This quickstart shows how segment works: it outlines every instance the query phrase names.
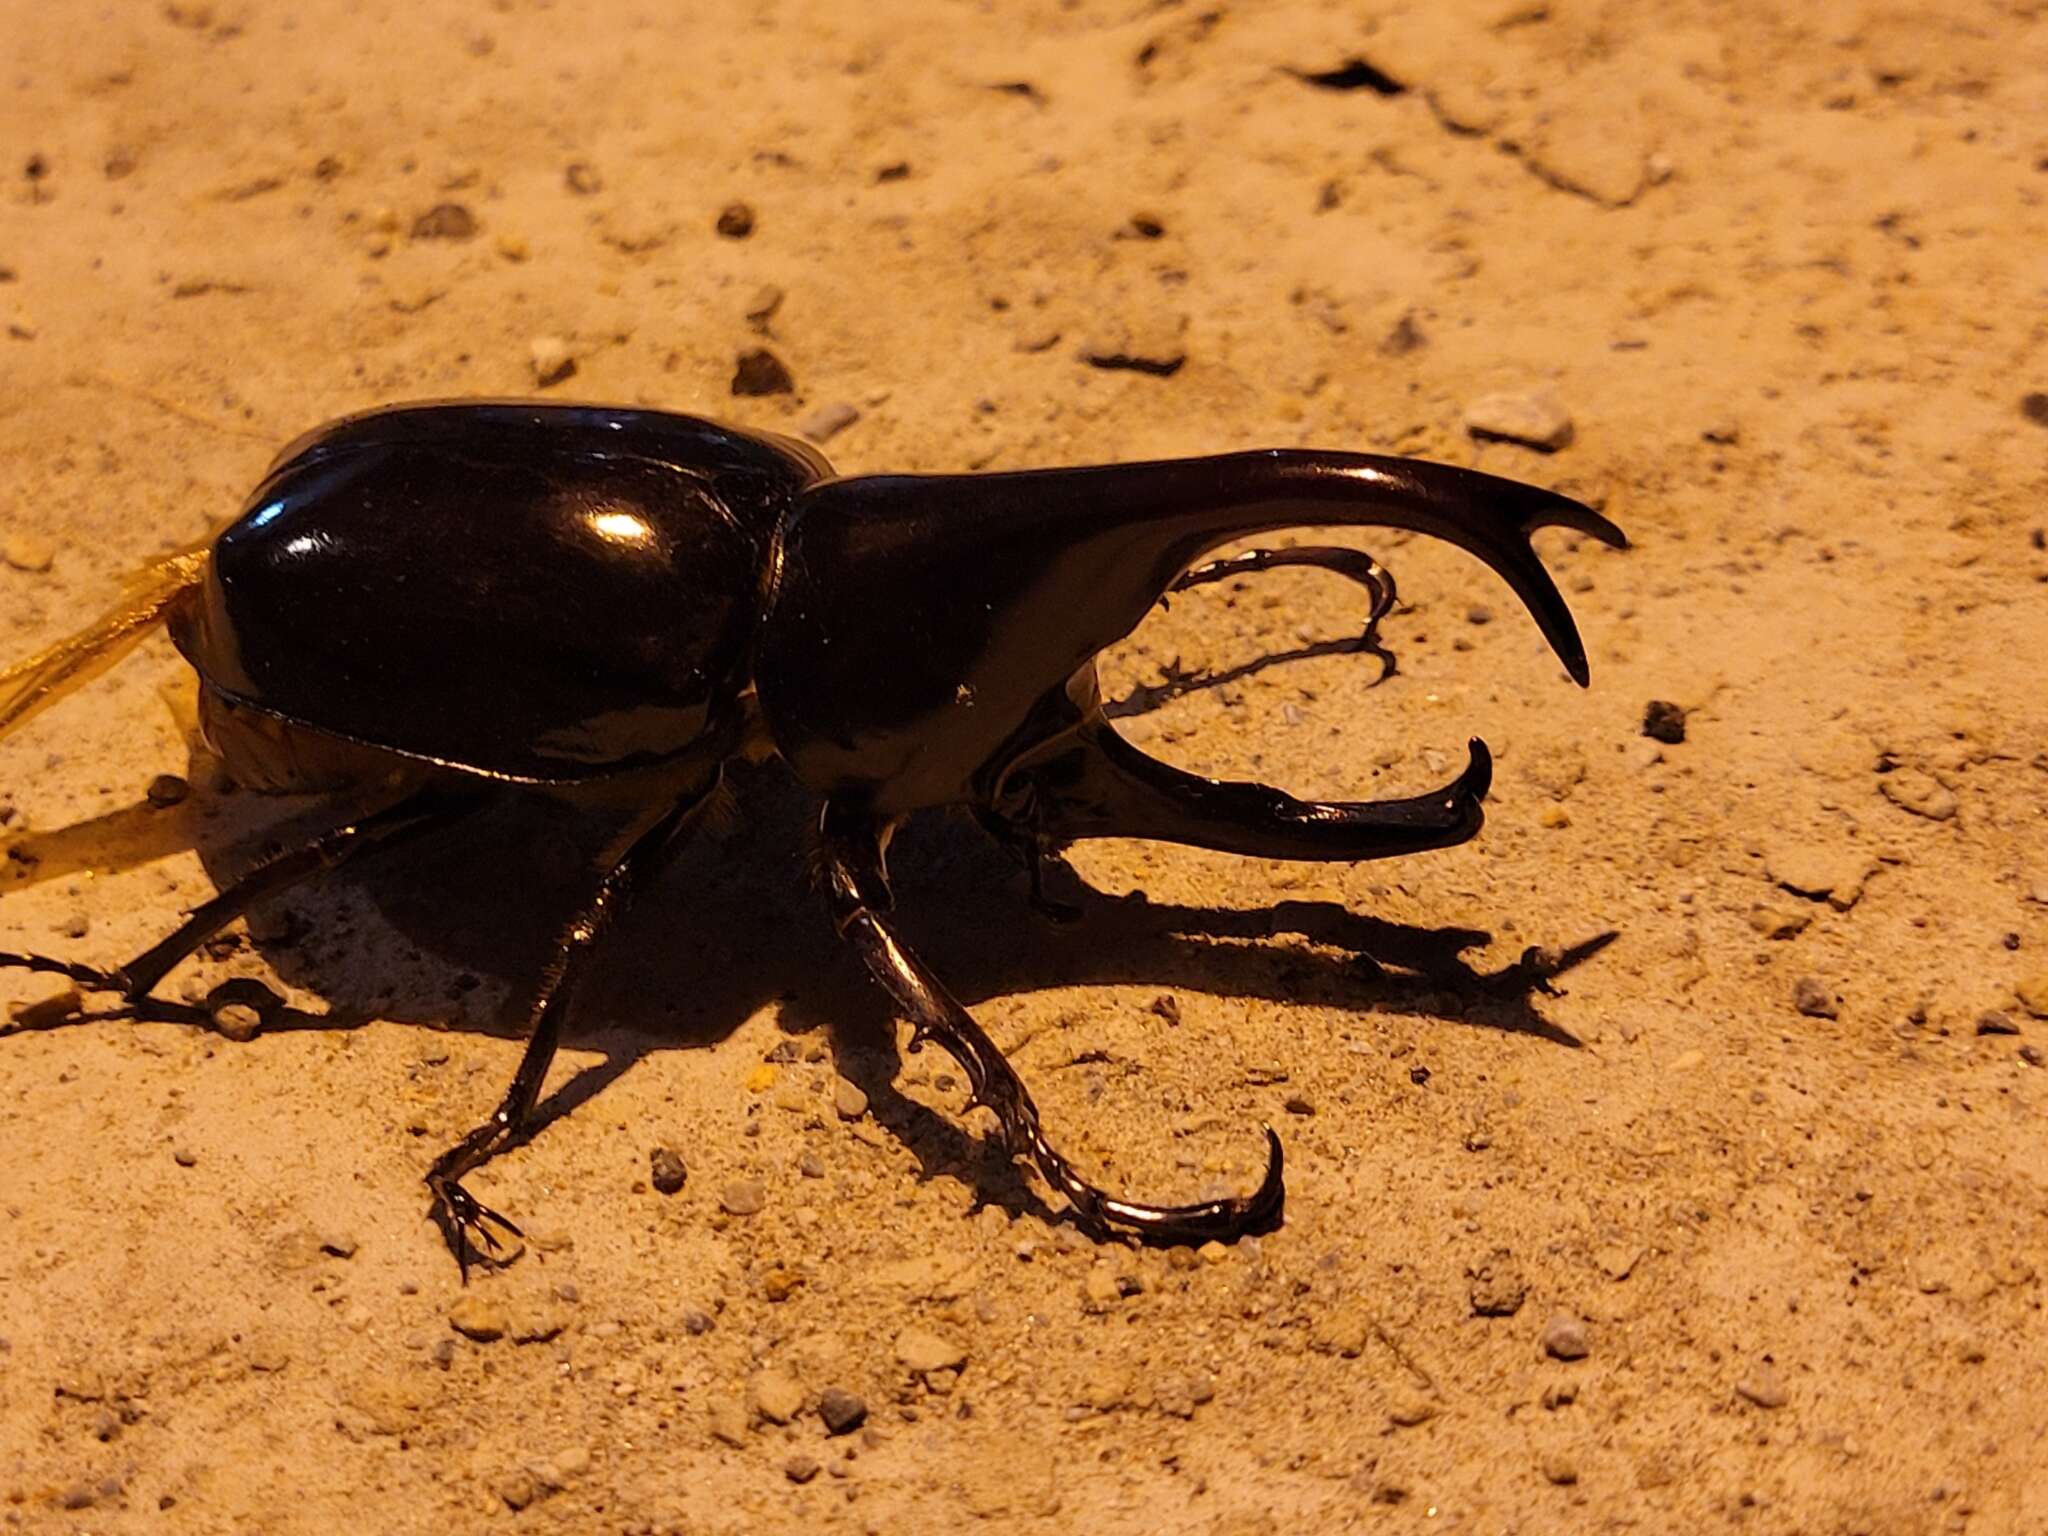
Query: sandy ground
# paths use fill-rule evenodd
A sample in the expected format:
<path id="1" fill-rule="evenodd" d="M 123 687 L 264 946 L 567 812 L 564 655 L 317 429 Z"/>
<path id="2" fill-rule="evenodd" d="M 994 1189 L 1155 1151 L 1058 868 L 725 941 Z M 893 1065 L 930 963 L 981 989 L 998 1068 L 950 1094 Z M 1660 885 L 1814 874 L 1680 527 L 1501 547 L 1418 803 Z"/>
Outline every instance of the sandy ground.
<path id="1" fill-rule="evenodd" d="M 1486 832 L 1462 849 L 1383 865 L 1293 866 L 1116 842 L 1077 850 L 1089 919 L 1055 934 L 1027 917 L 1017 876 L 968 826 L 920 825 L 896 859 L 908 926 L 1022 1067 L 1059 1138 L 1112 1186 L 1163 1199 L 1246 1185 L 1270 1120 L 1291 1154 L 1285 1225 L 1228 1249 L 1146 1253 L 1085 1242 L 997 1155 L 943 1058 L 910 1054 L 804 886 L 802 796 L 773 768 L 745 775 L 738 822 L 702 840 L 618 937 L 554 1081 L 561 1119 L 474 1181 L 533 1241 L 467 1290 L 421 1213 L 423 1166 L 498 1098 L 541 945 L 575 895 L 588 828 L 521 810 L 395 866 L 299 893 L 170 979 L 174 998 L 261 977 L 303 1013 L 245 1043 L 172 1023 L 14 1030 L 0 1056 L 0 1526 L 33 1531 L 1587 1531 L 2048 1532 L 2048 1017 L 2048 513 L 2048 271 L 2048 20 L 2035 2 L 1372 0 L 1356 5 L 828 4 L 7 4 L 1 22 L 0 641 L 11 658 L 76 627 L 140 561 L 229 517 L 275 448 L 322 418 L 398 398 L 546 391 L 824 431 L 845 470 L 1013 467 L 1301 443 L 1420 454 L 1562 486 L 1606 506 L 1635 548 L 1541 541 L 1589 639 L 1594 687 L 1573 690 L 1510 595 L 1469 558 L 1416 540 L 1353 537 L 1396 569 L 1398 676 L 1318 644 L 1356 629 L 1356 591 L 1290 572 L 1175 602 L 1110 659 L 1114 692 L 1308 650 L 1126 718 L 1129 733 L 1186 766 L 1336 796 L 1413 793 L 1445 778 L 1476 731 L 1501 760 Z M 275 841 L 338 811 L 228 791 L 190 736 L 189 674 L 161 641 L 0 747 L 0 945 L 115 963 Z M 1553 455 L 1468 437 L 1465 411 L 1500 390 L 1551 392 L 1576 431 Z M 793 393 L 735 397 L 736 359 L 763 347 L 788 368 Z M 1513 970 L 1532 944 L 1573 953 L 1549 997 Z M 1651 699 L 1686 711 L 1682 744 L 1640 734 Z M 654 1147 L 687 1164 L 679 1193 L 650 1187 Z M 167 810 L 142 794 L 165 771 L 194 785 Z M 11 973 L 0 1005 L 51 990 Z"/>

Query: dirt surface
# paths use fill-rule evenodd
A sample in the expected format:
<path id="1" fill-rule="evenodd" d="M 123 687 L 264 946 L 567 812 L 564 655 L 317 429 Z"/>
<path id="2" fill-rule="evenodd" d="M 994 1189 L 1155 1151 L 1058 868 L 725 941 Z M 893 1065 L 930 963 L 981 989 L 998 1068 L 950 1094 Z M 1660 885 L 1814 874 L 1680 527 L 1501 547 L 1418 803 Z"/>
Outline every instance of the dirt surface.
<path id="1" fill-rule="evenodd" d="M 1392 863 L 1303 867 L 1116 842 L 1076 850 L 1087 920 L 1055 933 L 1028 916 L 1018 875 L 966 824 L 920 823 L 895 858 L 907 927 L 1022 1068 L 1058 1141 L 1113 1188 L 1171 1200 L 1249 1187 L 1269 1121 L 1289 1149 L 1286 1222 L 1267 1237 L 1194 1253 L 1092 1245 L 996 1153 L 947 1060 L 912 1054 L 806 888 L 803 796 L 768 767 L 618 933 L 550 1089 L 561 1118 L 473 1182 L 529 1232 L 520 1258 L 464 1288 L 423 1212 L 422 1169 L 498 1099 L 545 942 L 577 896 L 593 829 L 526 807 L 381 869 L 299 892 L 169 979 L 174 1001 L 259 978 L 294 1005 L 249 1041 L 174 1023 L 13 1029 L 0 1052 L 0 1526 L 39 1531 L 1653 1531 L 2048 1532 L 2048 820 L 2047 401 L 2048 24 L 2039 5 L 1471 0 L 1278 5 L 412 5 L 178 3 L 7 8 L 0 118 L 0 649 L 11 660 L 79 626 L 141 561 L 230 517 L 276 448 L 325 417 L 401 398 L 528 393 L 657 405 L 822 436 L 847 471 L 1016 467 L 1296 444 L 1417 453 L 1562 487 L 1605 506 L 1635 547 L 1540 540 L 1588 638 L 1594 686 L 1574 690 L 1508 592 L 1466 556 L 1416 539 L 1352 536 L 1398 574 L 1397 676 L 1335 646 L 1362 618 L 1355 588 L 1289 571 L 1174 601 L 1106 664 L 1128 733 L 1187 767 L 1343 798 L 1417 793 L 1449 777 L 1474 733 L 1499 757 L 1489 826 L 1469 846 Z M 0 746 L 0 947 L 117 963 L 262 851 L 340 810 L 230 791 L 191 733 L 190 674 L 161 641 Z M 1570 416 L 1572 440 L 1550 454 L 1470 436 L 1466 413 L 1502 391 Z M 1564 963 L 1548 996 L 1517 962 L 1534 945 Z M 1643 735 L 1651 700 L 1678 707 L 1682 742 Z M 653 1149 L 680 1155 L 683 1187 L 654 1189 Z M 165 771 L 193 787 L 165 809 L 143 793 Z M 9 972 L 0 1005 L 53 990 Z"/>

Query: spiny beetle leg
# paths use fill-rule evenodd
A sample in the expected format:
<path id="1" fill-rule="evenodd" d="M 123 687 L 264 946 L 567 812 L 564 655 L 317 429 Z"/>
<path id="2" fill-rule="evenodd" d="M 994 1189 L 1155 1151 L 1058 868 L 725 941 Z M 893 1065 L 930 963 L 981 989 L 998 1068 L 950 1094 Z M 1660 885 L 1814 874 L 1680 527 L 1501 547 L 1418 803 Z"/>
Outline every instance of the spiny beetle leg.
<path id="1" fill-rule="evenodd" d="M 959 1062 L 969 1081 L 971 1102 L 995 1113 L 1006 1149 L 1014 1156 L 1030 1156 L 1045 1180 L 1071 1204 L 1080 1223 L 1095 1230 L 1167 1245 L 1233 1239 L 1265 1227 L 1277 1217 L 1284 1198 L 1283 1157 L 1277 1136 L 1267 1127 L 1268 1163 L 1261 1185 L 1253 1194 L 1181 1206 L 1157 1206 L 1114 1198 L 1082 1177 L 1045 1137 L 1030 1093 L 993 1041 L 901 938 L 888 918 L 887 876 L 883 858 L 884 829 L 871 819 L 827 808 L 821 829 L 825 870 L 836 928 L 912 1022 L 912 1046 L 935 1041 Z"/>
<path id="2" fill-rule="evenodd" d="M 601 940 L 633 898 L 676 852 L 719 787 L 715 774 L 709 783 L 696 786 L 652 819 L 641 816 L 611 848 L 593 893 L 561 935 L 529 1014 L 528 1043 L 506 1094 L 493 1113 L 440 1156 L 425 1175 L 431 1198 L 429 1212 L 457 1261 L 466 1285 L 470 1262 L 496 1263 L 502 1247 L 491 1230 L 493 1224 L 516 1237 L 523 1235 L 511 1221 L 477 1201 L 462 1186 L 461 1179 L 533 1132 L 541 1089 L 558 1048 L 568 1005 Z"/>

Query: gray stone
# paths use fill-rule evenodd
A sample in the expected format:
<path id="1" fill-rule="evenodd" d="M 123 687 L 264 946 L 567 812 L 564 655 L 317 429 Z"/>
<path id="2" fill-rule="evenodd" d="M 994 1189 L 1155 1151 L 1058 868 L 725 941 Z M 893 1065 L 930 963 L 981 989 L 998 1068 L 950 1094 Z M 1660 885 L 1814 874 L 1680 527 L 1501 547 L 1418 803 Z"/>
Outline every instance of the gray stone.
<path id="1" fill-rule="evenodd" d="M 663 1195 L 673 1195 L 683 1188 L 687 1180 L 687 1168 L 681 1155 L 673 1149 L 664 1146 L 652 1149 L 650 1153 L 650 1181 L 655 1189 Z"/>
<path id="2" fill-rule="evenodd" d="M 850 1121 L 859 1119 L 868 1110 L 868 1096 L 860 1087 L 844 1077 L 837 1077 L 834 1082 L 833 1097 L 835 1111 L 841 1119 Z"/>
<path id="3" fill-rule="evenodd" d="M 1511 442 L 1547 452 L 1559 450 L 1571 442 L 1575 431 L 1572 417 L 1562 403 L 1547 388 L 1525 392 L 1501 392 L 1480 397 L 1468 404 L 1463 418 L 1466 429 L 1473 438 Z"/>
<path id="4" fill-rule="evenodd" d="M 1560 1312 L 1553 1315 L 1544 1326 L 1541 1337 L 1541 1343 L 1545 1353 L 1558 1360 L 1573 1361 L 1585 1358 L 1590 1352 L 1590 1345 L 1585 1325 L 1581 1320 L 1567 1313 Z"/>
<path id="5" fill-rule="evenodd" d="M 1760 1408 L 1775 1409 L 1784 1406 L 1789 1400 L 1789 1393 L 1773 1364 L 1767 1361 L 1760 1362 L 1736 1382 L 1734 1390 L 1740 1396 Z"/>
<path id="6" fill-rule="evenodd" d="M 1817 978 L 1809 975 L 1798 978 L 1793 987 L 1793 1003 L 1798 1012 L 1805 1016 L 1831 1019 L 1838 1016 L 1838 1001 L 1833 991 Z"/>
<path id="7" fill-rule="evenodd" d="M 725 1211 L 736 1216 L 752 1216 L 764 1209 L 766 1202 L 766 1188 L 762 1181 L 755 1179 L 739 1179 L 728 1182 L 721 1191 L 720 1202 Z"/>
<path id="8" fill-rule="evenodd" d="M 865 1401 L 857 1395 L 843 1388 L 834 1386 L 826 1389 L 821 1395 L 817 1413 L 830 1434 L 837 1436 L 851 1432 L 865 1421 L 868 1411 Z"/>

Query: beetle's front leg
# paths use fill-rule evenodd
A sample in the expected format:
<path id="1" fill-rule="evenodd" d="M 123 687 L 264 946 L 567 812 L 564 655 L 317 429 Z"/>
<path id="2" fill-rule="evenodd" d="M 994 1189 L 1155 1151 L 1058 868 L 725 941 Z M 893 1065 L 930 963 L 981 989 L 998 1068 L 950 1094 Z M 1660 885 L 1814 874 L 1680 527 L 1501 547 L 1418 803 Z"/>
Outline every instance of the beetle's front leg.
<path id="1" fill-rule="evenodd" d="M 1027 876 L 1030 906 L 1053 924 L 1064 926 L 1079 922 L 1084 914 L 1081 906 L 1052 897 L 1046 891 L 1045 871 L 1048 864 L 1065 867 L 1056 850 L 1050 847 L 1028 826 L 1002 818 L 984 809 L 976 811 L 976 818 L 985 831 L 1022 866 Z"/>
<path id="2" fill-rule="evenodd" d="M 1047 1141 L 1029 1091 L 996 1045 L 923 961 L 902 941 L 888 915 L 893 904 L 883 855 L 888 826 L 869 816 L 828 805 L 821 821 L 823 867 L 836 928 L 913 1023 L 912 1050 L 933 1039 L 958 1061 L 968 1077 L 972 1104 L 984 1105 L 995 1113 L 1006 1149 L 1014 1156 L 1029 1156 L 1049 1184 L 1068 1200 L 1080 1221 L 1095 1230 L 1171 1244 L 1233 1239 L 1269 1225 L 1277 1216 L 1284 1198 L 1282 1150 L 1276 1135 L 1267 1127 L 1268 1165 L 1260 1186 L 1253 1194 L 1170 1208 L 1116 1199 L 1083 1178 Z"/>

